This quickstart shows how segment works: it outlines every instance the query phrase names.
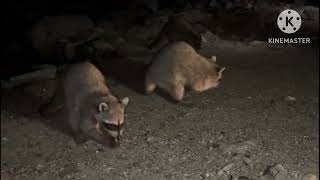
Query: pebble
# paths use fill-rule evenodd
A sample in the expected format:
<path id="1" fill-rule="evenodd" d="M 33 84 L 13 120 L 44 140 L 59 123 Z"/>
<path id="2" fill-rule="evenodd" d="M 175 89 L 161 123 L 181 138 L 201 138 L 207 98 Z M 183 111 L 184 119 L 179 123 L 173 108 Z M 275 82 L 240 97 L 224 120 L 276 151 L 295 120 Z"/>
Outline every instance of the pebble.
<path id="1" fill-rule="evenodd" d="M 319 180 L 318 177 L 312 174 L 301 175 L 299 172 L 290 172 L 286 169 L 280 164 L 276 164 L 268 169 L 266 174 L 259 178 L 259 180 L 270 180 L 268 179 L 277 180 Z"/>
<path id="2" fill-rule="evenodd" d="M 68 175 L 70 174 L 66 175 L 67 180 L 68 179 L 71 179 L 72 177 L 72 175 Z"/>
<path id="3" fill-rule="evenodd" d="M 221 169 L 217 172 L 218 177 L 219 176 L 221 176 L 225 174 L 229 175 L 231 170 L 234 166 L 234 163 L 231 163 L 226 165 Z"/>
<path id="4" fill-rule="evenodd" d="M 287 96 L 285 99 L 286 101 L 291 102 L 295 102 L 296 100 L 296 98 L 291 96 Z"/>
<path id="5" fill-rule="evenodd" d="M 280 164 L 276 164 L 278 165 L 272 166 L 269 170 L 270 174 L 274 176 L 278 175 L 280 173 L 288 173 L 286 169 Z"/>
<path id="6" fill-rule="evenodd" d="M 204 175 L 207 177 L 213 177 L 215 175 L 212 173 L 208 172 Z"/>
<path id="7" fill-rule="evenodd" d="M 39 170 L 43 168 L 44 166 L 45 165 L 39 164 L 36 166 L 36 170 Z"/>
<path id="8" fill-rule="evenodd" d="M 256 147 L 257 145 L 258 144 L 252 141 L 242 141 L 244 142 L 234 143 L 236 144 L 224 145 L 222 146 L 222 150 L 224 154 L 244 154 L 248 151 Z"/>
<path id="9" fill-rule="evenodd" d="M 151 142 L 155 139 L 152 137 L 148 137 L 147 140 L 147 142 Z"/>
<path id="10" fill-rule="evenodd" d="M 246 157 L 245 158 L 244 156 L 243 161 L 245 164 L 246 165 L 250 167 L 252 167 L 254 163 L 253 162 L 252 160 Z"/>

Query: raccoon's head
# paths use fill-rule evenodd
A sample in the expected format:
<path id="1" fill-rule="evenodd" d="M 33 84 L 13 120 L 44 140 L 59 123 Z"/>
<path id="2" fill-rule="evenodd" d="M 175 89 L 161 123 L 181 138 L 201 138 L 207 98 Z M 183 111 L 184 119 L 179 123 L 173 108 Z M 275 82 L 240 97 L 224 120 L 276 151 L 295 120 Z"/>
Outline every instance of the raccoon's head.
<path id="1" fill-rule="evenodd" d="M 109 135 L 113 137 L 116 142 L 118 142 L 123 131 L 124 127 L 125 118 L 124 115 L 125 109 L 129 102 L 129 99 L 130 98 L 126 97 L 118 101 L 105 102 L 101 102 L 98 107 L 99 112 L 95 115 L 95 117 L 99 124 L 100 131 Z"/>
<path id="2" fill-rule="evenodd" d="M 211 67 L 209 75 L 206 80 L 207 82 L 207 84 L 209 84 L 213 87 L 218 87 L 223 77 L 223 71 L 227 68 L 221 66 L 216 63 L 216 56 L 212 56 L 209 60 L 212 64 L 213 70 Z"/>

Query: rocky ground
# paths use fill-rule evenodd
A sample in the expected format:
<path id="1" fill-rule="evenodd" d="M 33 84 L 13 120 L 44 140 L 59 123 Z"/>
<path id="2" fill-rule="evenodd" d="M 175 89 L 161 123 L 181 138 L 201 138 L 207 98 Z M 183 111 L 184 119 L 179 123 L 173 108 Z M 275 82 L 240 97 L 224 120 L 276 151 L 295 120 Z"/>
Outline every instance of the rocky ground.
<path id="1" fill-rule="evenodd" d="M 44 119 L 33 113 L 42 101 L 30 95 L 48 96 L 50 89 L 49 83 L 25 88 L 24 94 L 21 90 L 2 92 L 1 113 L 1 178 L 5 180 L 15 180 L 30 179 L 34 180 L 85 179 L 91 180 L 114 179 L 243 179 L 289 179 L 318 179 L 319 173 L 319 75 L 319 53 L 317 48 L 299 47 L 279 47 L 257 43 L 250 44 L 221 42 L 212 44 L 204 44 L 203 53 L 209 55 L 216 55 L 218 63 L 227 67 L 222 84 L 218 89 L 208 91 L 200 94 L 189 92 L 182 103 L 174 104 L 158 93 L 146 96 L 121 83 L 114 84 L 110 87 L 116 95 L 130 97 L 130 104 L 127 109 L 127 127 L 119 148 L 107 148 L 90 141 L 78 147 L 69 136 L 61 132 L 59 128 L 54 128 L 43 123 Z"/>

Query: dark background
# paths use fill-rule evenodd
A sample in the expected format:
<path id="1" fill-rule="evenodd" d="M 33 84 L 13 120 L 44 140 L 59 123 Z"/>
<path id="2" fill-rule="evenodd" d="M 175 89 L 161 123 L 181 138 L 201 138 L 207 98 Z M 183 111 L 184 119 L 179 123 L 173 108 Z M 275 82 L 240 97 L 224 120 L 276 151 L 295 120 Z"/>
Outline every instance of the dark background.
<path id="1" fill-rule="evenodd" d="M 199 1 L 193 0 L 163 0 L 159 1 L 155 0 L 149 1 L 140 0 L 102 1 L 95 0 L 85 1 L 75 1 L 5 1 L 2 6 L 4 15 L 3 35 L 4 53 L 5 57 L 1 61 L 2 65 L 1 72 L 2 79 L 6 79 L 10 76 L 30 71 L 31 64 L 44 64 L 48 62 L 40 59 L 38 52 L 32 47 L 29 35 L 31 29 L 33 25 L 46 16 L 52 16 L 78 14 L 86 15 L 95 23 L 101 20 L 108 21 L 115 23 L 123 20 L 120 18 L 116 18 L 120 12 L 126 16 L 132 17 L 127 24 L 127 29 L 136 25 L 143 25 L 148 19 L 159 16 L 160 13 L 166 10 L 170 10 L 177 13 L 192 9 L 196 9 L 205 14 L 211 15 L 212 19 L 206 22 L 202 22 L 208 30 L 226 39 L 232 39 L 236 34 L 240 37 L 252 37 L 252 40 L 259 40 L 266 41 L 270 35 L 280 34 L 278 28 L 269 29 L 265 28 L 269 24 L 274 22 L 274 17 L 268 15 L 259 17 L 265 13 L 260 9 L 271 9 L 274 7 L 280 8 L 288 6 L 293 7 L 298 7 L 311 6 L 318 7 L 320 1 L 314 0 L 278 0 L 261 1 L 255 0 L 233 0 L 229 1 L 223 0 L 216 0 L 217 7 L 210 6 L 210 0 L 203 0 Z M 245 9 L 246 13 L 239 15 L 233 13 L 240 9 Z M 266 25 L 260 27 L 261 17 Z M 309 35 L 308 30 L 303 30 L 304 35 Z M 61 64 L 61 62 L 49 62 L 55 64 Z M 218 26 L 221 26 L 220 31 L 216 30 Z M 311 30 L 313 35 L 318 33 Z M 152 6 L 153 2 L 157 6 Z M 311 22 L 317 24 L 319 22 Z M 282 32 L 281 36 L 284 36 Z"/>

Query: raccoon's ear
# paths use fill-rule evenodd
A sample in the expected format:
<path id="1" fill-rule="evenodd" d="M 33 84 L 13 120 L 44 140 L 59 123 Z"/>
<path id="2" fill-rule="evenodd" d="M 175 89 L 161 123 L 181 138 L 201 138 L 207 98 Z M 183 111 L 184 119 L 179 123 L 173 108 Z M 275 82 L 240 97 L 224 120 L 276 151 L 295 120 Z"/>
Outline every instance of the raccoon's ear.
<path id="1" fill-rule="evenodd" d="M 216 62 L 216 56 L 212 56 L 210 59 L 210 61 L 214 62 L 215 64 Z"/>
<path id="2" fill-rule="evenodd" d="M 129 98 L 128 97 L 124 97 L 121 101 L 121 103 L 123 106 L 127 106 L 129 102 Z"/>
<path id="3" fill-rule="evenodd" d="M 99 112 L 104 112 L 108 110 L 108 106 L 105 102 L 101 102 L 99 105 Z"/>
<path id="4" fill-rule="evenodd" d="M 226 68 L 227 67 L 222 67 L 219 71 L 219 73 L 222 73 Z"/>
<path id="5" fill-rule="evenodd" d="M 222 67 L 218 72 L 218 75 L 221 79 L 223 71 L 227 68 L 226 67 Z"/>
<path id="6" fill-rule="evenodd" d="M 226 68 L 221 66 L 217 64 L 216 63 L 214 67 L 217 73 L 221 73 L 220 72 L 222 73 Z"/>

